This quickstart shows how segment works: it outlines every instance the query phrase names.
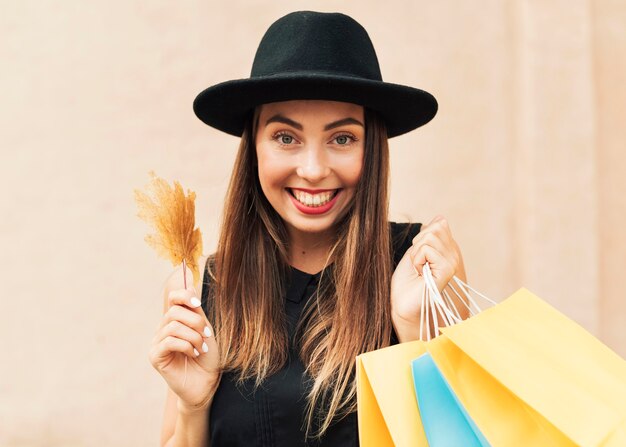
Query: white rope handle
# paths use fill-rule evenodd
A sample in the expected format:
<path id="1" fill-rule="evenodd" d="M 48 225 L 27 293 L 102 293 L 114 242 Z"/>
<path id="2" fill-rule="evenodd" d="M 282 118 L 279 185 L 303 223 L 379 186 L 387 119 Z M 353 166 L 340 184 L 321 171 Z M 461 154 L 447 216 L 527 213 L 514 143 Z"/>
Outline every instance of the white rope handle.
<path id="1" fill-rule="evenodd" d="M 439 334 L 440 327 L 445 327 L 454 325 L 462 321 L 458 307 L 460 302 L 468 310 L 470 316 L 478 314 L 482 309 L 471 295 L 470 291 L 479 296 L 491 305 L 496 305 L 497 303 L 479 292 L 455 276 L 451 279 L 465 296 L 461 296 L 457 290 L 448 283 L 440 293 L 433 276 L 428 261 L 423 268 L 423 276 L 425 284 L 421 299 L 420 322 L 420 340 L 430 341 L 431 337 L 430 327 L 433 326 L 435 337 Z M 453 299 L 446 289 L 450 289 L 458 300 Z"/>

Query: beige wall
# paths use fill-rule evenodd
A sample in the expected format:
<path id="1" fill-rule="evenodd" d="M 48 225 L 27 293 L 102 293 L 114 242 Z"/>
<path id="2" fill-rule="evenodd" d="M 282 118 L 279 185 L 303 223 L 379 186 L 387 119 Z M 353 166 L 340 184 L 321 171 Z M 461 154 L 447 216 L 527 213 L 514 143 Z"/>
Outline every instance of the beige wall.
<path id="1" fill-rule="evenodd" d="M 273 20 L 294 9 L 348 12 L 367 28 L 378 53 L 385 80 L 424 88 L 439 98 L 440 114 L 426 127 L 392 140 L 392 217 L 427 222 L 437 213 L 446 216 L 463 251 L 471 285 L 500 300 L 524 285 L 583 325 L 621 355 L 626 355 L 626 308 L 621 281 L 626 260 L 626 161 L 625 144 L 626 3 L 620 0 L 502 1 L 438 1 L 356 2 L 322 1 L 227 2 L 191 1 L 0 1 L 0 117 L 1 247 L 3 295 L 0 319 L 0 446 L 149 446 L 158 442 L 166 384 L 147 361 L 148 348 L 162 314 L 161 285 L 172 266 L 157 257 L 142 239 L 149 228 L 135 217 L 132 189 L 146 185 L 150 169 L 197 192 L 197 219 L 205 240 L 205 254 L 214 248 L 219 214 L 237 140 L 206 127 L 192 114 L 191 103 L 197 93 L 210 84 L 247 75 L 260 37 Z"/>

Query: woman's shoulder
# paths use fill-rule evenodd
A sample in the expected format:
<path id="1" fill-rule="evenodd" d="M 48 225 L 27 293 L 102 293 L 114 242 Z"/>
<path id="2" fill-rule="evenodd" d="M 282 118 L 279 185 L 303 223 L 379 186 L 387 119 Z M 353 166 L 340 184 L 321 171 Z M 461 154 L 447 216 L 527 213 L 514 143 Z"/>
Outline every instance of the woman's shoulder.
<path id="1" fill-rule="evenodd" d="M 392 246 L 394 261 L 394 266 L 397 265 L 407 250 L 411 247 L 413 238 L 420 232 L 422 224 L 421 223 L 407 222 L 400 223 L 396 222 L 390 222 L 390 231 L 392 242 Z"/>

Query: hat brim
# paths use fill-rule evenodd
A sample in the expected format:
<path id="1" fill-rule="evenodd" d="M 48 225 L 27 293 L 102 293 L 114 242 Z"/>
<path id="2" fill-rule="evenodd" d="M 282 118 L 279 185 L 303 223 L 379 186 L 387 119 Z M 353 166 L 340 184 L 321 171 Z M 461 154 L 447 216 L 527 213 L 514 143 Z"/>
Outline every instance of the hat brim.
<path id="1" fill-rule="evenodd" d="M 220 83 L 210 87 L 198 94 L 193 103 L 193 110 L 197 117 L 208 125 L 231 135 L 240 137 L 244 131 L 245 121 L 254 107 L 261 104 L 298 99 L 315 99 L 348 102 L 365 106 L 378 112 L 386 123 L 388 139 L 411 131 L 429 122 L 437 114 L 438 105 L 436 99 L 428 92 L 412 87 L 380 81 L 344 76 L 304 73 L 289 73 L 279 75 L 233 80 Z"/>

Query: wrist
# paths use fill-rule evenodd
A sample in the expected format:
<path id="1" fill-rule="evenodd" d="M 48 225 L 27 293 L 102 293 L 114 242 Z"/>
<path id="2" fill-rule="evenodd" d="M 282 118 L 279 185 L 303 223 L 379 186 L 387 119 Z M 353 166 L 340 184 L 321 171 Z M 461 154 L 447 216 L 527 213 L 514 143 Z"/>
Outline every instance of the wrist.
<path id="1" fill-rule="evenodd" d="M 205 414 L 209 411 L 212 401 L 212 399 L 206 402 L 196 405 L 190 405 L 185 403 L 179 398 L 177 405 L 179 413 L 183 415 L 191 416 L 201 414 Z"/>
<path id="2" fill-rule="evenodd" d="M 410 321 L 392 312 L 392 323 L 399 342 L 401 343 L 408 342 L 416 340 L 420 338 L 420 326 L 419 321 L 416 322 Z"/>

